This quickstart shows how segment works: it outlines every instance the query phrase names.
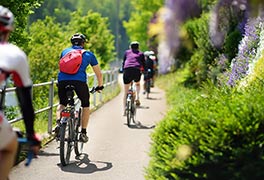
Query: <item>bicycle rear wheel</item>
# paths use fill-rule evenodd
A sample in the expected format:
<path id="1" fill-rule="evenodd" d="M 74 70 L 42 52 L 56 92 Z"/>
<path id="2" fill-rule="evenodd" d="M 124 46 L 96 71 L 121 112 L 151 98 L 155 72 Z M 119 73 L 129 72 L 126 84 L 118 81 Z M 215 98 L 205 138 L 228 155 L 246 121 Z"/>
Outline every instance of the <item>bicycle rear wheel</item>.
<path id="1" fill-rule="evenodd" d="M 60 159 L 62 166 L 66 166 L 70 162 L 70 158 L 72 149 L 71 130 L 70 120 L 69 119 L 67 120 L 62 120 L 62 122 L 65 122 L 61 124 L 60 131 Z"/>
<path id="2" fill-rule="evenodd" d="M 135 123 L 136 117 L 136 106 L 135 102 L 132 102 L 131 105 L 131 115 L 132 113 L 131 118 L 131 122 L 133 119 L 133 123 Z"/>
<path id="3" fill-rule="evenodd" d="M 146 90 L 147 98 L 149 98 L 150 89 L 151 85 L 150 79 L 146 80 Z"/>
<path id="4" fill-rule="evenodd" d="M 131 96 L 129 96 L 127 97 L 126 108 L 127 121 L 127 125 L 129 128 L 131 124 L 132 114 L 132 110 L 131 112 L 132 106 L 132 101 Z"/>
<path id="5" fill-rule="evenodd" d="M 80 108 L 78 113 L 78 117 L 75 120 L 75 129 L 74 146 L 75 154 L 78 156 L 82 154 L 83 150 L 84 143 L 80 141 L 79 140 L 79 136 L 81 132 L 81 108 Z"/>

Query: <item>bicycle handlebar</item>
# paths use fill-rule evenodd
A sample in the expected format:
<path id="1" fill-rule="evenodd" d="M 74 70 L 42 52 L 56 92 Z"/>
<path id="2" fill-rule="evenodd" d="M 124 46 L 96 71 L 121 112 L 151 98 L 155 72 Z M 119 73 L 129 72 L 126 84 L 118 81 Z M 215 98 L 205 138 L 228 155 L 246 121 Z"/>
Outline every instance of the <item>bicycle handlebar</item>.
<path id="1" fill-rule="evenodd" d="M 90 94 L 91 92 L 92 94 L 96 92 L 98 92 L 104 89 L 104 86 L 96 86 L 98 87 L 94 87 L 90 90 Z"/>

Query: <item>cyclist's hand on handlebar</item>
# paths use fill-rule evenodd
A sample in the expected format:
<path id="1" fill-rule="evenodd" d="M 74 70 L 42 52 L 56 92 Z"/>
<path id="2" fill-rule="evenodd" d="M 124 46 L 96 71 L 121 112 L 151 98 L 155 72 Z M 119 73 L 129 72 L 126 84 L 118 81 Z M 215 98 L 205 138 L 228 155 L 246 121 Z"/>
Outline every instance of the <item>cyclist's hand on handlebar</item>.
<path id="1" fill-rule="evenodd" d="M 104 87 L 105 86 L 96 86 L 98 87 L 93 87 L 91 91 L 89 92 L 92 93 L 99 92 L 100 93 L 102 89 L 103 91 Z"/>

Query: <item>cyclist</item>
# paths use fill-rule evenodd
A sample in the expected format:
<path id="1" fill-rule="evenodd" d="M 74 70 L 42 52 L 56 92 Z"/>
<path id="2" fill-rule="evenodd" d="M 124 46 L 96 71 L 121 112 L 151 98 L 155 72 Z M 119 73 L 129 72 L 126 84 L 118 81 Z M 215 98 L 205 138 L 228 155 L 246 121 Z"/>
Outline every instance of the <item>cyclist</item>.
<path id="1" fill-rule="evenodd" d="M 154 69 L 154 62 L 152 52 L 154 51 L 146 51 L 144 52 L 145 60 L 144 76 L 144 90 L 143 94 L 145 94 L 146 88 L 146 81 L 151 81 L 151 82 L 153 81 Z"/>
<path id="2" fill-rule="evenodd" d="M 149 57 L 152 61 L 153 59 L 153 75 L 151 83 L 151 87 L 154 87 L 155 76 L 156 78 L 158 71 L 158 60 L 154 52 L 155 51 L 149 51 Z"/>
<path id="3" fill-rule="evenodd" d="M 130 85 L 133 80 L 135 81 L 136 89 L 136 105 L 139 106 L 140 104 L 140 100 L 139 96 L 140 90 L 141 68 L 145 66 L 144 58 L 144 54 L 139 49 L 139 42 L 135 41 L 134 41 L 130 43 L 130 49 L 126 50 L 124 55 L 122 67 L 123 67 L 123 73 L 124 93 L 124 97 L 123 101 L 124 111 L 125 113 L 126 98 Z"/>
<path id="4" fill-rule="evenodd" d="M 74 85 L 76 94 L 81 101 L 81 105 L 83 109 L 81 117 L 81 126 L 82 128 L 80 137 L 80 141 L 84 142 L 88 142 L 87 129 L 86 131 L 88 125 L 90 113 L 90 109 L 89 108 L 90 104 L 89 97 L 90 99 L 89 89 L 87 83 L 87 75 L 86 70 L 89 65 L 91 65 L 94 72 L 97 78 L 98 82 L 98 86 L 96 87 L 99 92 L 104 88 L 103 83 L 103 77 L 97 60 L 95 56 L 92 52 L 85 50 L 82 55 L 82 62 L 79 69 L 77 73 L 71 74 L 64 73 L 60 71 L 58 74 L 58 92 L 60 105 L 57 108 L 57 114 L 56 112 L 57 120 L 57 127 L 55 128 L 55 132 L 58 136 L 60 121 L 60 114 L 67 104 L 67 99 L 65 87 L 68 85 Z M 77 34 L 72 35 L 70 39 L 72 46 L 63 50 L 60 57 L 62 57 L 72 50 L 80 49 L 84 49 L 84 45 L 86 41 L 85 35 L 79 33 L 75 33 Z"/>
<path id="5" fill-rule="evenodd" d="M 40 141 L 35 134 L 34 127 L 34 111 L 32 103 L 31 91 L 32 87 L 32 82 L 30 76 L 28 63 L 26 54 L 18 47 L 8 42 L 10 34 L 13 29 L 14 19 L 13 13 L 7 8 L 0 5 L 0 82 L 4 82 L 10 75 L 13 80 L 16 87 L 16 92 L 26 130 L 26 137 L 33 142 L 32 147 L 34 153 L 37 153 L 40 147 Z M 2 180 L 8 179 L 8 175 L 14 163 L 18 146 L 16 133 L 12 129 L 11 125 L 10 125 L 5 117 L 2 109 L 0 109 L 0 179 Z"/>

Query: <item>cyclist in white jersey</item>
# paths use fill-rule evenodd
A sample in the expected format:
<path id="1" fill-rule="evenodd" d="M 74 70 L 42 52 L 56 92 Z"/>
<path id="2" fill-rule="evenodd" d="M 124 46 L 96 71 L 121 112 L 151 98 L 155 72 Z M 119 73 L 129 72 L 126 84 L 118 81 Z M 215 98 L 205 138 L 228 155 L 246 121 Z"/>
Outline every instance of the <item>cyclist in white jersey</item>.
<path id="1" fill-rule="evenodd" d="M 8 43 L 8 39 L 10 34 L 13 29 L 14 17 L 10 10 L 0 5 L 0 83 L 3 83 L 10 75 L 16 87 L 16 92 L 21 111 L 26 129 L 26 135 L 28 139 L 33 142 L 32 148 L 36 154 L 40 147 L 40 140 L 36 137 L 34 129 L 34 111 L 32 103 L 31 91 L 32 87 L 32 83 L 31 79 L 29 75 L 29 67 L 26 54 L 18 47 L 12 44 Z M 0 109 L 0 180 L 4 180 L 8 179 L 8 175 L 12 167 L 13 167 L 18 145 L 16 133 L 13 131 L 11 126 L 8 121 L 5 117 L 2 109 Z"/>

